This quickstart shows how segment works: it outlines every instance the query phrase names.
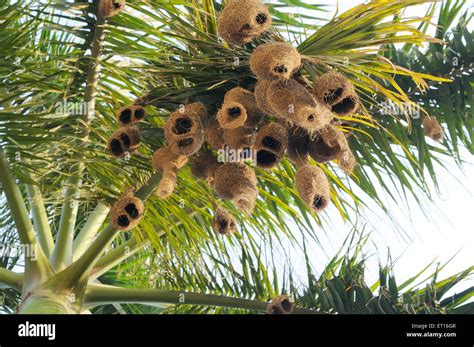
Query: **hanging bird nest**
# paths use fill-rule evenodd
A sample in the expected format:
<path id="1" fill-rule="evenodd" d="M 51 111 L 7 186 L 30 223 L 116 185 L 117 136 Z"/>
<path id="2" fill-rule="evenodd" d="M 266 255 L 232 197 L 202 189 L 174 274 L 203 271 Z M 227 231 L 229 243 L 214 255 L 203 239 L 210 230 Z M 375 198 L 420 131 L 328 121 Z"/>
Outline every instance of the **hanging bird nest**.
<path id="1" fill-rule="evenodd" d="M 217 158 L 210 152 L 205 152 L 200 155 L 194 159 L 191 163 L 191 171 L 194 176 L 198 178 L 206 180 L 212 182 L 213 179 L 218 168 L 222 164 L 218 162 Z"/>
<path id="2" fill-rule="evenodd" d="M 245 44 L 250 42 L 261 35 L 268 30 L 271 26 L 272 19 L 267 7 L 258 0 L 232 0 L 225 6 L 218 19 L 218 34 L 229 44 L 234 45 Z"/>
<path id="3" fill-rule="evenodd" d="M 101 16 L 106 18 L 111 17 L 124 10 L 125 6 L 125 0 L 100 0 L 99 3 L 99 13 Z"/>
<path id="4" fill-rule="evenodd" d="M 243 126 L 255 126 L 259 120 L 260 111 L 257 106 L 254 94 L 248 90 L 238 87 L 237 87 L 230 90 L 226 93 L 222 107 L 218 112 L 217 119 L 222 128 L 227 129 L 234 129 Z"/>
<path id="5" fill-rule="evenodd" d="M 279 164 L 285 153 L 288 145 L 288 132 L 285 127 L 276 123 L 268 124 L 264 126 L 258 131 L 255 142 L 254 149 L 257 153 L 256 157 L 257 161 L 256 165 L 260 168 L 269 169 L 275 167 Z"/>
<path id="6" fill-rule="evenodd" d="M 259 80 L 287 80 L 301 67 L 301 57 L 296 48 L 294 48 L 291 44 L 283 42 L 271 42 L 257 46 L 251 55 L 250 62 L 250 68 Z"/>
<path id="7" fill-rule="evenodd" d="M 251 149 L 255 142 L 256 133 L 254 128 L 241 127 L 234 129 L 228 129 L 224 130 L 224 142 L 230 149 L 234 150 L 247 149 Z"/>
<path id="8" fill-rule="evenodd" d="M 171 151 L 176 154 L 189 156 L 195 154 L 201 147 L 204 141 L 204 137 L 203 118 L 207 118 L 207 112 L 204 105 L 197 103 L 189 104 L 173 112 L 168 118 L 165 125 L 165 138 L 171 147 Z"/>
<path id="9" fill-rule="evenodd" d="M 132 195 L 126 195 L 118 200 L 112 207 L 110 213 L 110 221 L 112 225 L 115 230 L 123 230 L 121 231 L 129 230 L 137 226 L 140 220 L 144 214 L 144 206 L 143 202 L 139 198 Z"/>
<path id="10" fill-rule="evenodd" d="M 308 151 L 310 140 L 310 136 L 308 132 L 304 129 L 297 126 L 292 126 L 288 131 L 288 148 L 287 152 L 290 159 L 298 166 L 304 165 L 308 163 Z"/>
<path id="11" fill-rule="evenodd" d="M 294 305 L 293 303 L 288 296 L 284 295 L 279 295 L 281 296 L 274 297 L 268 305 L 266 310 L 267 314 L 290 314 L 292 313 L 294 309 Z"/>
<path id="12" fill-rule="evenodd" d="M 295 181 L 297 190 L 300 196 L 307 205 L 316 213 L 318 213 L 327 207 L 330 201 L 330 190 L 329 183 L 322 169 L 315 166 L 306 165 L 299 168 L 296 173 Z"/>
<path id="13" fill-rule="evenodd" d="M 348 148 L 338 159 L 338 163 L 339 167 L 348 175 L 351 175 L 357 163 L 356 159 L 352 152 Z"/>
<path id="14" fill-rule="evenodd" d="M 359 108 L 359 98 L 352 83 L 346 77 L 339 73 L 331 72 L 322 75 L 314 82 L 314 94 L 317 100 L 331 108 L 331 111 L 339 115 L 345 115 L 353 113 Z"/>
<path id="15" fill-rule="evenodd" d="M 213 187 L 217 194 L 221 199 L 233 201 L 237 207 L 250 214 L 254 208 L 258 194 L 257 183 L 255 172 L 248 165 L 238 162 L 225 163 L 217 169 L 213 182 Z"/>
<path id="16" fill-rule="evenodd" d="M 139 122 L 144 119 L 145 115 L 145 111 L 144 107 L 137 105 L 130 105 L 121 108 L 117 111 L 116 116 L 119 123 L 123 126 L 127 126 L 131 124 Z"/>
<path id="17" fill-rule="evenodd" d="M 254 94 L 258 108 L 263 112 L 268 115 L 271 115 L 277 117 L 282 117 L 277 114 L 274 114 L 274 113 L 268 101 L 268 99 L 267 94 L 273 82 L 272 80 L 258 80 L 255 86 Z"/>
<path id="18" fill-rule="evenodd" d="M 128 126 L 126 127 L 122 127 L 112 134 L 108 142 L 108 146 L 109 150 L 114 156 L 121 157 L 125 156 L 135 151 L 139 147 L 141 139 L 139 131 L 136 127 L 132 126 Z"/>
<path id="19" fill-rule="evenodd" d="M 427 136 L 438 142 L 442 141 L 444 137 L 444 132 L 443 128 L 435 117 L 428 117 L 424 116 L 422 120 L 423 127 Z"/>
<path id="20" fill-rule="evenodd" d="M 311 133 L 321 129 L 331 122 L 333 115 L 326 107 L 319 105 L 306 88 L 293 79 L 286 81 L 274 81 L 267 92 L 268 103 L 275 114 L 279 114 L 295 124 L 307 130 Z"/>
<path id="21" fill-rule="evenodd" d="M 154 171 L 162 172 L 163 174 L 155 193 L 160 198 L 165 199 L 171 196 L 174 191 L 176 184 L 178 170 L 185 166 L 188 161 L 188 157 L 184 155 L 178 155 L 172 152 L 170 145 L 159 149 L 154 152 L 152 160 L 152 164 Z"/>
<path id="22" fill-rule="evenodd" d="M 225 144 L 224 137 L 224 130 L 215 118 L 212 118 L 208 123 L 204 131 L 204 139 L 207 144 L 214 150 L 219 150 L 223 148 Z"/>
<path id="23" fill-rule="evenodd" d="M 308 151 L 312 158 L 317 161 L 321 163 L 325 163 L 333 160 L 340 159 L 345 152 L 349 150 L 348 142 L 343 132 L 336 127 L 332 125 L 327 125 L 321 132 L 314 140 L 310 141 Z"/>
<path id="24" fill-rule="evenodd" d="M 235 220 L 231 214 L 227 210 L 220 206 L 216 210 L 214 217 L 213 224 L 213 228 L 216 233 L 220 235 L 229 235 L 233 233 L 236 229 L 236 224 Z"/>

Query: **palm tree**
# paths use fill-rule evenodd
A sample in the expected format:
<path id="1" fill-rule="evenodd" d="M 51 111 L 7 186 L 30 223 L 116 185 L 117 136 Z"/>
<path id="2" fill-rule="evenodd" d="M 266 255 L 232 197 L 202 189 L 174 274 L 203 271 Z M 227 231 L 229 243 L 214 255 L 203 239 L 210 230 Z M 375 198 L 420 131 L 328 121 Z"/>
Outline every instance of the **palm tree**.
<path id="1" fill-rule="evenodd" d="M 331 199 L 343 219 L 351 223 L 369 202 L 375 202 L 388 214 L 381 191 L 374 190 L 371 180 L 377 180 L 384 191 L 396 201 L 409 194 L 431 199 L 425 172 L 436 181 L 432 162 L 454 156 L 461 165 L 459 142 L 474 152 L 472 141 L 472 34 L 467 28 L 472 16 L 462 13 L 466 1 L 446 1 L 440 7 L 433 3 L 426 16 L 416 19 L 404 17 L 404 10 L 427 0 L 374 0 L 326 20 L 318 18 L 326 14 L 324 7 L 291 0 L 292 12 L 285 1 L 274 2 L 270 7 L 274 27 L 253 42 L 240 46 L 228 46 L 217 37 L 217 15 L 228 1 L 128 1 L 124 12 L 107 18 L 95 2 L 86 0 L 45 2 L 0 0 L 0 43 L 2 92 L 0 102 L 1 243 L 35 253 L 24 257 L 3 254 L 0 272 L 4 311 L 26 313 L 251 312 L 266 312 L 269 298 L 288 293 L 295 299 L 295 313 L 473 313 L 472 288 L 447 296 L 455 285 L 472 275 L 473 268 L 440 281 L 437 277 L 440 267 L 423 279 L 431 264 L 414 277 L 397 284 L 390 265 L 380 268 L 380 279 L 372 286 L 365 282 L 363 248 L 368 236 L 355 231 L 317 279 L 308 241 L 318 242 L 326 215 L 316 215 L 306 207 L 294 188 L 295 166 L 285 159 L 276 170 L 257 170 L 260 195 L 253 215 L 244 217 L 231 203 L 218 201 L 208 183 L 194 179 L 187 167 L 180 171 L 175 195 L 165 200 L 152 195 L 163 175 L 151 171 L 152 152 L 164 144 L 163 128 L 167 116 L 185 102 L 203 102 L 214 115 L 228 89 L 256 83 L 247 60 L 256 46 L 267 41 L 290 41 L 304 58 L 299 78 L 309 85 L 322 73 L 335 69 L 345 74 L 355 85 L 363 104 L 359 113 L 341 118 L 345 130 L 353 133 L 349 143 L 360 164 L 351 176 L 344 175 L 330 163 L 321 166 L 331 182 Z M 140 123 L 141 146 L 134 155 L 116 159 L 106 151 L 107 139 L 117 127 L 115 110 L 134 101 L 146 106 L 147 120 Z M 107 219 L 111 205 L 127 191 L 146 202 L 146 212 L 139 225 L 129 232 L 119 232 Z M 447 136 L 440 145 L 424 138 L 421 120 L 405 115 L 379 115 L 382 101 L 435 116 L 447 128 Z M 233 236 L 223 237 L 212 231 L 212 210 L 222 204 L 233 214 L 240 228 Z M 307 266 L 307 279 L 299 278 L 285 257 L 285 246 L 295 246 Z M 426 34 L 431 19 L 439 9 L 439 24 L 435 38 Z M 398 194 L 384 182 L 389 177 L 401 187 Z M 457 65 L 443 63 L 457 57 Z M 449 33 L 459 15 L 461 19 Z M 427 52 L 419 47 L 427 43 Z"/>

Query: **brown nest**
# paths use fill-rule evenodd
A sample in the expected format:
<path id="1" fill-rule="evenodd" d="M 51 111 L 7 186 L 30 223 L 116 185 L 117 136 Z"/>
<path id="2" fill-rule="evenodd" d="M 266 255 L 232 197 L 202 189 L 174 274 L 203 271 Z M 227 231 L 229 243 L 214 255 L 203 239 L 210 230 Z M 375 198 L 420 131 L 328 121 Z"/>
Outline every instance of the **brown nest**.
<path id="1" fill-rule="evenodd" d="M 321 163 L 325 163 L 333 160 L 340 159 L 343 154 L 349 150 L 347 140 L 343 132 L 336 127 L 332 125 L 327 125 L 315 139 L 310 142 L 308 151 L 312 158 L 317 161 Z"/>
<path id="2" fill-rule="evenodd" d="M 442 127 L 438 121 L 435 117 L 423 117 L 422 122 L 426 135 L 436 141 L 442 141 L 444 137 L 444 131 Z"/>
<path id="3" fill-rule="evenodd" d="M 222 107 L 218 112 L 217 119 L 222 128 L 227 129 L 234 129 L 243 126 L 254 126 L 259 122 L 260 111 L 257 106 L 254 94 L 248 90 L 238 87 L 237 87 L 230 90 L 226 93 Z"/>
<path id="4" fill-rule="evenodd" d="M 123 107 L 117 111 L 116 116 L 119 123 L 123 126 L 127 126 L 131 124 L 139 122 L 144 119 L 145 115 L 146 115 L 144 107 L 137 105 L 131 105 Z"/>
<path id="5" fill-rule="evenodd" d="M 292 313 L 294 309 L 294 305 L 293 303 L 288 296 L 284 295 L 280 295 L 272 299 L 270 303 L 267 305 L 267 309 L 266 310 L 267 314 L 290 314 Z"/>
<path id="6" fill-rule="evenodd" d="M 268 103 L 275 114 L 279 114 L 288 120 L 312 133 L 323 128 L 332 121 L 333 115 L 327 108 L 317 103 L 313 96 L 309 93 L 307 89 L 296 81 L 292 79 L 287 81 L 274 81 L 267 92 Z"/>
<path id="7" fill-rule="evenodd" d="M 199 103 L 195 103 L 193 104 L 189 104 L 172 113 L 168 118 L 165 125 L 165 137 L 171 148 L 171 151 L 176 154 L 189 156 L 195 154 L 201 147 L 204 141 L 204 135 L 203 118 L 207 118 L 207 112 L 205 106 Z"/>
<path id="8" fill-rule="evenodd" d="M 226 42 L 233 45 L 244 44 L 251 42 L 254 39 L 261 35 L 271 27 L 272 19 L 267 7 L 257 0 L 232 0 L 225 6 L 218 19 L 218 33 Z"/>
<path id="9" fill-rule="evenodd" d="M 232 162 L 224 164 L 217 169 L 213 182 L 213 187 L 217 194 L 221 199 L 233 201 L 237 207 L 250 214 L 254 208 L 258 194 L 257 185 L 257 181 L 255 173 L 250 167 L 245 164 Z"/>
<path id="10" fill-rule="evenodd" d="M 247 149 L 251 149 L 255 142 L 256 133 L 254 128 L 241 127 L 234 129 L 228 129 L 224 130 L 224 142 L 230 149 L 234 150 Z"/>
<path id="11" fill-rule="evenodd" d="M 217 170 L 221 164 L 220 164 L 215 156 L 210 152 L 205 152 L 196 157 L 191 163 L 191 171 L 194 176 L 198 178 L 206 180 L 211 182 Z"/>
<path id="12" fill-rule="evenodd" d="M 142 201 L 138 198 L 132 195 L 128 195 L 123 197 L 116 202 L 111 209 L 110 214 L 110 221 L 112 225 L 115 230 L 129 230 L 137 226 L 144 213 L 144 205 Z"/>
<path id="13" fill-rule="evenodd" d="M 255 88 L 254 93 L 257 105 L 258 106 L 260 110 L 266 114 L 271 115 L 276 117 L 280 117 L 278 115 L 274 113 L 268 101 L 268 97 L 267 94 L 270 88 L 273 81 L 269 80 L 258 80 L 255 86 Z"/>
<path id="14" fill-rule="evenodd" d="M 219 150 L 223 148 L 225 144 L 224 137 L 224 130 L 215 118 L 212 118 L 208 123 L 204 131 L 204 139 L 207 144 L 214 150 Z"/>
<path id="15" fill-rule="evenodd" d="M 287 153 L 290 159 L 298 166 L 302 165 L 307 164 L 308 160 L 308 150 L 310 142 L 310 136 L 308 132 L 304 129 L 297 126 L 292 126 L 288 131 L 288 148 Z"/>
<path id="16" fill-rule="evenodd" d="M 359 98 L 352 83 L 344 76 L 341 73 L 331 72 L 322 75 L 314 82 L 314 94 L 317 100 L 331 108 L 331 111 L 339 115 L 345 115 L 353 113 L 359 108 Z"/>
<path id="17" fill-rule="evenodd" d="M 265 44 L 259 45 L 253 52 L 250 59 L 250 68 L 259 80 L 287 80 L 301 67 L 301 57 L 296 48 L 294 48 L 291 44 L 282 42 L 271 42 Z"/>
<path id="18" fill-rule="evenodd" d="M 165 199 L 171 196 L 175 188 L 177 179 L 177 174 L 178 170 L 185 166 L 188 160 L 188 157 L 184 155 L 178 155 L 171 151 L 170 145 L 159 149 L 154 152 L 152 160 L 152 164 L 154 171 L 163 172 L 163 175 L 155 192 L 158 197 Z"/>
<path id="19" fill-rule="evenodd" d="M 235 220 L 231 214 L 224 208 L 219 206 L 216 210 L 214 217 L 213 223 L 212 225 L 215 232 L 220 235 L 229 235 L 233 233 L 236 229 L 236 224 Z"/>
<path id="20" fill-rule="evenodd" d="M 307 205 L 316 213 L 318 213 L 327 207 L 330 201 L 330 190 L 329 183 L 322 169 L 315 166 L 306 165 L 301 167 L 297 170 L 295 179 L 297 191 L 298 191 L 300 196 Z"/>
<path id="21" fill-rule="evenodd" d="M 114 132 L 109 139 L 108 144 L 109 151 L 115 156 L 120 157 L 126 156 L 126 155 L 135 151 L 139 147 L 141 139 L 139 131 L 136 127 L 132 126 L 126 126 L 128 127 L 123 127 Z"/>
<path id="22" fill-rule="evenodd" d="M 125 6 L 125 0 L 99 0 L 99 12 L 101 16 L 106 18 L 111 17 L 124 10 Z"/>
<path id="23" fill-rule="evenodd" d="M 264 125 L 258 132 L 255 141 L 254 149 L 257 153 L 256 158 L 257 160 L 256 167 L 268 169 L 275 167 L 279 164 L 285 153 L 288 145 L 288 130 L 283 126 L 276 123 Z"/>

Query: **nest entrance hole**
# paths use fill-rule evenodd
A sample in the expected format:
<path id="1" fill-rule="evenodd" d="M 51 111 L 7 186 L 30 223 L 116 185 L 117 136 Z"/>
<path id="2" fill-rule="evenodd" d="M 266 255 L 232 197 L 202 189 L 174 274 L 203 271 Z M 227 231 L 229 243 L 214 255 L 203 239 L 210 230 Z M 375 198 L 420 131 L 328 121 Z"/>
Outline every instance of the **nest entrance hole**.
<path id="1" fill-rule="evenodd" d="M 278 64 L 280 65 L 275 66 L 274 71 L 275 72 L 279 74 L 284 74 L 288 72 L 288 68 L 283 64 Z"/>
<path id="2" fill-rule="evenodd" d="M 260 25 L 264 24 L 268 19 L 267 15 L 264 13 L 259 13 L 256 17 L 256 22 Z"/>
<path id="3" fill-rule="evenodd" d="M 120 115 L 120 122 L 124 124 L 129 124 L 132 120 L 132 113 L 130 109 L 128 108 L 124 110 L 123 110 Z"/>
<path id="4" fill-rule="evenodd" d="M 111 150 L 114 155 L 118 156 L 122 155 L 124 151 L 123 152 L 122 146 L 119 140 L 117 139 L 113 139 L 110 144 L 110 146 Z"/>
<path id="5" fill-rule="evenodd" d="M 262 145 L 266 147 L 267 148 L 277 151 L 279 151 L 281 147 L 281 142 L 271 136 L 265 136 L 262 141 Z"/>
<path id="6" fill-rule="evenodd" d="M 179 140 L 177 144 L 178 144 L 178 147 L 182 148 L 187 147 L 192 145 L 194 141 L 193 138 L 185 138 L 187 139 Z"/>
<path id="7" fill-rule="evenodd" d="M 128 147 L 131 145 L 131 141 L 129 136 L 128 135 L 124 133 L 123 135 L 122 133 L 120 137 L 125 146 Z"/>
<path id="8" fill-rule="evenodd" d="M 354 107 L 355 103 L 353 99 L 350 97 L 343 99 L 341 102 L 333 106 L 332 109 L 333 112 L 339 114 L 346 114 L 352 111 Z"/>
<path id="9" fill-rule="evenodd" d="M 130 203 L 127 206 L 126 204 L 125 210 L 133 219 L 137 218 L 139 216 L 139 212 L 135 205 L 136 204 Z"/>
<path id="10" fill-rule="evenodd" d="M 186 117 L 183 117 L 176 119 L 173 130 L 175 134 L 180 135 L 190 132 L 193 126 L 193 122 L 190 118 Z"/>
<path id="11" fill-rule="evenodd" d="M 134 114 L 136 119 L 140 119 L 144 118 L 145 114 L 145 111 L 142 109 L 137 109 L 136 111 L 135 109 L 135 114 Z"/>
<path id="12" fill-rule="evenodd" d="M 276 154 L 273 153 L 269 151 L 263 150 L 261 150 L 257 152 L 257 163 L 263 166 L 271 166 L 276 163 L 277 158 Z"/>
<path id="13" fill-rule="evenodd" d="M 287 313 L 291 312 L 292 308 L 292 304 L 289 299 L 286 299 L 286 298 L 281 301 L 281 308 Z"/>
<path id="14" fill-rule="evenodd" d="M 229 109 L 228 108 L 227 114 L 228 112 L 228 116 L 232 118 L 236 118 L 240 116 L 242 113 L 241 109 L 238 107 L 233 107 Z"/>
<path id="15" fill-rule="evenodd" d="M 129 226 L 130 222 L 129 218 L 125 215 L 120 215 L 118 218 L 117 223 L 119 226 L 124 228 Z"/>
<path id="16" fill-rule="evenodd" d="M 321 210 L 325 205 L 325 199 L 324 197 L 320 195 L 316 195 L 313 200 L 313 208 L 316 210 Z"/>

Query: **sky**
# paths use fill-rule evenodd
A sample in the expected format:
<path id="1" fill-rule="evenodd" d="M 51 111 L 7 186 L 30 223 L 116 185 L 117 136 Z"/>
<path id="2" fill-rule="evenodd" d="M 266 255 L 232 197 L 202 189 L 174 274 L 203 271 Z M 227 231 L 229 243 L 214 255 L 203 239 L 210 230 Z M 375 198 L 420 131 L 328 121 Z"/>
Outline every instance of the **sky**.
<path id="1" fill-rule="evenodd" d="M 367 282 L 372 283 L 378 279 L 378 263 L 386 264 L 388 251 L 395 262 L 394 273 L 400 282 L 414 275 L 433 260 L 444 264 L 454 257 L 441 273 L 440 278 L 450 276 L 474 265 L 474 226 L 472 214 L 474 210 L 474 158 L 465 148 L 460 157 L 467 161 L 461 169 L 451 160 L 447 160 L 445 168 L 435 164 L 440 186 L 439 196 L 435 194 L 435 203 L 427 203 L 423 208 L 428 215 L 425 215 L 414 199 L 410 199 L 408 206 L 403 203 L 397 204 L 386 200 L 401 228 L 408 234 L 410 238 L 403 238 L 392 222 L 381 213 L 367 213 L 366 218 L 361 218 L 359 225 L 371 234 L 371 242 L 364 248 L 368 259 Z M 352 229 L 352 225 L 344 224 L 334 205 L 328 209 L 329 219 L 333 225 L 330 235 L 321 238 L 321 243 L 314 251 L 318 256 L 314 262 L 322 269 L 328 261 L 340 248 L 345 239 Z M 327 0 L 314 0 L 306 3 L 327 4 L 332 16 L 338 4 L 340 13 L 364 2 L 360 0 L 333 1 Z M 419 16 L 426 12 L 427 4 L 413 7 L 405 13 L 409 16 Z M 464 288 L 474 285 L 474 280 L 470 280 L 458 287 L 457 292 Z M 304 264 L 300 263 L 301 269 L 304 269 Z M 433 193 L 435 188 L 431 186 Z"/>

